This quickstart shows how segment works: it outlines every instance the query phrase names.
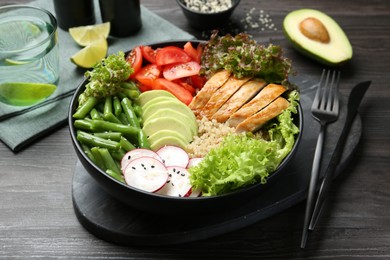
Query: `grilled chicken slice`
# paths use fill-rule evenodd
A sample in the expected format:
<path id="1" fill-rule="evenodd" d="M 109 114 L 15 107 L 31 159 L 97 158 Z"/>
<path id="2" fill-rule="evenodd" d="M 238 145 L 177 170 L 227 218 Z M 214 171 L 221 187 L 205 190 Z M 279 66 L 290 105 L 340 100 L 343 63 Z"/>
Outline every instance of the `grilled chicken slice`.
<path id="1" fill-rule="evenodd" d="M 230 117 L 226 122 L 231 127 L 237 127 L 240 123 L 265 107 L 282 94 L 287 90 L 284 86 L 276 84 L 269 84 L 263 88 L 254 98 L 234 113 Z"/>
<path id="2" fill-rule="evenodd" d="M 282 97 L 278 97 L 277 99 L 272 102 L 267 106 L 255 114 L 246 119 L 239 124 L 236 128 L 236 132 L 240 133 L 241 132 L 254 132 L 258 129 L 262 127 L 266 122 L 277 116 L 284 110 L 289 106 L 289 102 L 284 98 Z"/>
<path id="3" fill-rule="evenodd" d="M 196 116 L 198 116 L 200 112 L 215 92 L 216 91 L 229 79 L 231 73 L 229 71 L 225 70 L 221 70 L 214 74 L 205 84 L 202 88 L 193 99 L 189 106 Z"/>
<path id="4" fill-rule="evenodd" d="M 227 121 L 230 116 L 251 99 L 266 85 L 265 81 L 261 79 L 254 79 L 247 82 L 236 92 L 231 97 L 213 116 L 212 119 L 216 119 L 218 122 L 223 123 Z"/>
<path id="5" fill-rule="evenodd" d="M 207 117 L 205 118 L 211 119 L 212 117 L 225 102 L 244 84 L 252 78 L 248 77 L 247 77 L 239 79 L 233 76 L 231 76 L 226 82 L 226 83 L 222 86 L 212 95 L 210 99 L 201 111 L 199 115 L 202 117 Z"/>

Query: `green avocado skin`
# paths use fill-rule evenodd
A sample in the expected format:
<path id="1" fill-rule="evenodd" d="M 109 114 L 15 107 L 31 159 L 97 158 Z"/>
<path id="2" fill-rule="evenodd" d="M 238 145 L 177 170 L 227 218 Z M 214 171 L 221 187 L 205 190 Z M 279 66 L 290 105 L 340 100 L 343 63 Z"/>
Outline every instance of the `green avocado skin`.
<path id="1" fill-rule="evenodd" d="M 314 60 L 326 66 L 335 67 L 343 65 L 352 59 L 352 47 L 347 37 L 344 32 L 338 24 L 332 18 L 325 14 L 317 10 L 311 9 L 301 9 L 290 12 L 285 18 L 283 25 L 283 32 L 287 39 L 296 50 L 305 56 Z M 316 18 L 321 21 L 321 19 L 326 19 L 329 26 L 328 31 L 332 37 L 339 41 L 338 44 L 342 41 L 343 50 L 350 54 L 336 62 L 327 57 L 329 49 L 321 49 L 321 47 L 315 48 L 310 47 L 304 48 L 301 43 L 293 39 L 293 37 L 299 39 L 299 37 L 294 37 L 298 33 L 300 33 L 299 30 L 294 30 L 290 27 L 298 27 L 300 22 L 308 17 L 312 17 Z"/>

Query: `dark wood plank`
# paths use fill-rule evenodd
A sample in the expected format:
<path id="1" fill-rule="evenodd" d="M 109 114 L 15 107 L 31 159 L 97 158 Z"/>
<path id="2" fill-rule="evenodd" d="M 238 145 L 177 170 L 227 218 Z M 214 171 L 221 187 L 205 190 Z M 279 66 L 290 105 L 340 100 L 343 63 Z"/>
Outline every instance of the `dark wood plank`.
<path id="1" fill-rule="evenodd" d="M 111 244 L 96 238 L 85 230 L 78 222 L 73 211 L 71 196 L 71 186 L 76 157 L 70 142 L 68 130 L 66 126 L 44 138 L 17 154 L 11 153 L 5 145 L 0 144 L 0 259 L 52 258 L 109 259 L 197 259 L 202 258 L 225 259 L 297 259 L 301 258 L 320 259 L 371 258 L 390 259 L 390 171 L 390 118 L 390 93 L 389 89 L 390 75 L 390 3 L 385 0 L 366 1 L 362 0 L 329 1 L 288 0 L 270 1 L 242 0 L 233 17 L 233 23 L 220 31 L 233 32 L 244 29 L 260 42 L 273 42 L 283 46 L 287 55 L 292 58 L 297 72 L 319 75 L 321 66 L 305 58 L 292 49 L 283 36 L 281 22 L 289 11 L 300 8 L 315 8 L 326 12 L 335 18 L 345 30 L 354 47 L 354 57 L 351 63 L 342 68 L 342 81 L 341 90 L 344 95 L 360 80 L 373 80 L 360 109 L 363 126 L 363 134 L 355 156 L 342 177 L 332 188 L 331 196 L 317 229 L 310 238 L 307 249 L 302 251 L 299 247 L 304 211 L 303 202 L 275 216 L 240 230 L 207 240 L 174 246 L 158 247 L 124 247 Z M 209 32 L 197 31 L 189 27 L 181 11 L 174 0 L 141 0 L 142 4 L 164 18 L 201 39 L 208 36 Z M 249 26 L 243 21 L 249 16 L 256 17 L 262 9 L 269 14 L 278 30 L 274 31 L 263 31 Z M 28 2 L 24 0 L 5 0 L 0 5 Z"/>

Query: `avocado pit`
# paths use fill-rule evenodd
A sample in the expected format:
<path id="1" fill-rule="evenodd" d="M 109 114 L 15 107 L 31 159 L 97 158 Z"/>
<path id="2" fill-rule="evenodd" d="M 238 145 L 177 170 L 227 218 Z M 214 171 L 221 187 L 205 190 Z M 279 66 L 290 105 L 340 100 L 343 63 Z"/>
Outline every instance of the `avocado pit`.
<path id="1" fill-rule="evenodd" d="M 310 39 L 311 39 L 318 42 L 325 43 L 329 43 L 330 39 L 328 31 L 324 25 L 321 21 L 313 17 L 308 17 L 300 22 L 299 25 L 299 29 L 302 33 L 304 35 Z"/>

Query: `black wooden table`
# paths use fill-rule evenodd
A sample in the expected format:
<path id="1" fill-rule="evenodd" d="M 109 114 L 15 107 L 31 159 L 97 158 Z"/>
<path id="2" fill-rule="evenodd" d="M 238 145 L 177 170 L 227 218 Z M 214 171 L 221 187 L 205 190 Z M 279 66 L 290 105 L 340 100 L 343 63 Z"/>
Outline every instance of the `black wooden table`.
<path id="1" fill-rule="evenodd" d="M 146 246 L 119 246 L 97 238 L 85 230 L 76 218 L 72 204 L 72 179 L 77 160 L 69 138 L 68 127 L 64 126 L 16 154 L 0 143 L 0 259 L 51 259 L 55 258 L 70 259 L 202 259 L 297 259 L 301 258 L 322 259 L 369 258 L 384 259 L 390 258 L 390 98 L 390 3 L 385 0 L 368 1 L 356 0 L 335 1 L 283 0 L 273 1 L 242 0 L 231 21 L 221 32 L 234 32 L 245 31 L 253 35 L 257 41 L 266 43 L 270 42 L 283 46 L 286 55 L 292 59 L 296 70 L 305 75 L 319 75 L 322 66 L 300 55 L 286 42 L 281 25 L 284 17 L 289 11 L 301 8 L 312 8 L 321 10 L 329 14 L 343 27 L 354 48 L 354 59 L 342 68 L 341 94 L 347 94 L 356 83 L 367 80 L 373 81 L 360 107 L 362 126 L 362 137 L 351 162 L 333 185 L 331 195 L 317 229 L 311 236 L 305 250 L 299 249 L 305 205 L 300 203 L 276 215 L 236 231 L 203 240 L 171 246 L 150 247 Z M 191 28 L 174 0 L 141 0 L 144 6 L 177 26 L 201 39 L 205 39 L 210 35 L 210 31 L 199 31 Z M 0 5 L 28 2 L 24 0 L 4 0 Z M 260 20 L 262 14 L 273 20 Z"/>

